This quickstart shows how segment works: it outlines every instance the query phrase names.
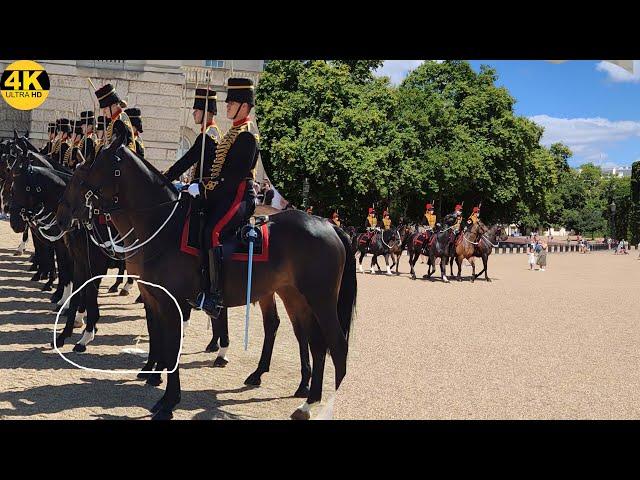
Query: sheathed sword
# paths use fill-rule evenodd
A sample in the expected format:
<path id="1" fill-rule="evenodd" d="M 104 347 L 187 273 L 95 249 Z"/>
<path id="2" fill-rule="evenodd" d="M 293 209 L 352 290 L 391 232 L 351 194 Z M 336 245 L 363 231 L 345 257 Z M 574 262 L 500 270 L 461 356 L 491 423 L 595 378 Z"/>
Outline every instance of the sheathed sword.
<path id="1" fill-rule="evenodd" d="M 199 182 L 203 181 L 204 156 L 205 150 L 206 121 L 208 113 L 209 88 L 211 80 L 211 75 L 209 70 L 205 71 L 205 76 L 207 80 L 207 83 L 205 91 L 205 109 L 203 114 L 202 123 L 202 136 L 203 134 L 200 160 L 200 169 Z"/>
<path id="2" fill-rule="evenodd" d="M 251 217 L 249 221 L 250 225 L 250 229 L 248 233 L 249 246 L 248 261 L 247 293 L 246 300 L 245 326 L 244 343 L 244 350 L 247 351 L 248 347 L 248 335 L 251 299 L 252 275 L 252 267 L 254 246 L 254 242 L 257 236 L 255 229 L 255 218 Z"/>

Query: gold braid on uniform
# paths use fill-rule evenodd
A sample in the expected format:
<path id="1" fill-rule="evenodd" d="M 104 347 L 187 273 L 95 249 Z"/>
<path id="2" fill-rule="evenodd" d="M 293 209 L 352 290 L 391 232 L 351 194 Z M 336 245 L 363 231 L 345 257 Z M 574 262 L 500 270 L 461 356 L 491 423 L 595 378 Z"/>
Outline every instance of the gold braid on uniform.
<path id="1" fill-rule="evenodd" d="M 131 134 L 132 141 L 128 144 L 128 148 L 134 152 L 137 153 L 135 142 L 135 137 L 132 125 L 128 116 L 125 112 L 121 112 L 119 116 L 108 125 L 105 135 L 105 143 L 108 144 L 110 143 L 112 138 L 114 125 L 117 120 L 121 120 L 129 130 Z"/>
<path id="2" fill-rule="evenodd" d="M 60 138 L 56 140 L 55 141 L 52 145 L 51 149 L 50 150 L 50 155 L 54 155 L 58 153 L 60 151 L 61 145 L 61 140 Z"/>
<path id="3" fill-rule="evenodd" d="M 63 165 L 65 165 L 70 166 L 70 162 L 72 154 L 74 148 L 73 144 L 70 144 L 69 147 L 65 153 L 63 160 Z"/>
<path id="4" fill-rule="evenodd" d="M 219 178 L 220 173 L 224 165 L 226 158 L 228 152 L 236 140 L 237 136 L 241 133 L 248 130 L 248 124 L 245 123 L 241 125 L 232 127 L 227 133 L 217 147 L 216 152 L 216 157 L 212 165 L 210 172 L 210 178 Z M 218 182 L 210 179 L 204 186 L 206 190 L 212 190 L 217 186 Z M 251 172 L 255 175 L 254 171 Z"/>

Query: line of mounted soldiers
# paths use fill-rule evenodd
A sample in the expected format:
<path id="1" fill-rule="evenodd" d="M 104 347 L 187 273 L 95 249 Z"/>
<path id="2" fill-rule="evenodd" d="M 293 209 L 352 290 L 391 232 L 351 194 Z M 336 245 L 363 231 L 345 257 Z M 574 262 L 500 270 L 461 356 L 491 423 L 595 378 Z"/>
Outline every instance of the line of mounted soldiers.
<path id="1" fill-rule="evenodd" d="M 384 209 L 381 222 L 378 218 L 374 208 L 369 207 L 367 216 L 365 222 L 366 231 L 369 232 L 369 239 L 375 231 L 390 230 L 392 226 L 392 222 L 389 212 Z M 422 224 L 426 226 L 427 231 L 434 232 L 438 231 L 442 225 L 437 222 L 437 217 L 435 213 L 434 206 L 430 203 L 426 203 L 424 218 Z M 460 231 L 463 217 L 461 204 L 456 204 L 453 212 L 445 216 L 445 224 L 450 225 L 455 235 Z M 480 205 L 473 207 L 472 212 L 467 221 L 470 224 L 476 224 L 480 217 Z M 340 226 L 341 224 L 338 213 L 334 212 L 329 220 L 335 225 Z M 308 214 L 314 212 L 307 210 Z"/>
<path id="2" fill-rule="evenodd" d="M 102 147 L 112 135 L 113 123 L 110 117 L 100 116 L 96 119 L 93 111 L 82 111 L 78 120 L 62 118 L 48 124 L 48 131 L 49 139 L 45 146 L 41 149 L 39 153 L 51 156 L 60 164 L 72 169 L 85 160 L 92 162 Z M 130 126 L 134 135 L 134 143 L 130 146 L 140 157 L 144 158 L 144 144 L 140 136 L 143 131 L 141 112 L 139 108 L 126 108 L 119 118 Z"/>

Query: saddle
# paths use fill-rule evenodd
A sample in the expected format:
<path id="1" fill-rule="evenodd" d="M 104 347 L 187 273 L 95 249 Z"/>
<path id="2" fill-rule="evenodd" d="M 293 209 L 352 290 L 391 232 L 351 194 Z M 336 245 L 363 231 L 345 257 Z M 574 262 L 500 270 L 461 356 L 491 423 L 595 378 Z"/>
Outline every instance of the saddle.
<path id="1" fill-rule="evenodd" d="M 374 236 L 376 232 L 374 231 L 368 231 L 370 232 L 365 232 L 360 238 L 359 243 L 362 247 L 363 246 L 370 243 Z"/>
<path id="2" fill-rule="evenodd" d="M 182 230 L 180 241 L 180 248 L 182 252 L 195 256 L 200 256 L 203 247 L 206 243 L 203 238 L 203 232 L 206 219 L 202 205 L 198 199 L 188 198 L 189 205 Z M 250 230 L 250 225 L 246 224 L 233 231 L 226 232 L 221 238 L 223 249 L 223 257 L 236 261 L 248 261 L 249 241 L 248 234 Z M 269 258 L 269 232 L 270 224 L 268 215 L 254 215 L 257 236 L 254 240 L 253 262 L 266 262 Z M 209 248 L 208 244 L 205 249 Z"/>

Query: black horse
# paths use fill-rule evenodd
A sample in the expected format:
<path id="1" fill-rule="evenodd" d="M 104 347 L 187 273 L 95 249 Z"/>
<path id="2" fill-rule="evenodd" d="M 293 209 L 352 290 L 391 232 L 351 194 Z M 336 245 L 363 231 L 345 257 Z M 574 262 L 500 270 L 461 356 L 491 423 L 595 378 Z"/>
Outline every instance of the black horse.
<path id="1" fill-rule="evenodd" d="M 278 294 L 283 301 L 292 322 L 298 325 L 308 338 L 313 358 L 311 388 L 306 402 L 293 413 L 293 418 L 309 418 L 309 405 L 321 400 L 325 358 L 328 350 L 335 366 L 336 390 L 346 374 L 348 339 L 355 308 L 357 284 L 354 259 L 350 252 L 349 238 L 340 228 L 332 226 L 326 220 L 294 210 L 274 214 L 268 221 L 270 232 L 270 255 L 268 261 L 254 264 L 251 301 L 257 301 Z M 149 163 L 126 148 L 124 135 L 116 130 L 111 144 L 103 148 L 93 163 L 79 166 L 58 211 L 58 222 L 65 229 L 89 207 L 103 213 L 109 213 L 119 233 L 124 236 L 132 226 L 144 249 L 127 261 L 127 270 L 140 276 L 142 280 L 161 285 L 176 298 L 184 316 L 188 317 L 190 309 L 187 299 L 194 299 L 201 288 L 200 259 L 181 252 L 178 239 L 189 207 L 188 202 L 181 202 L 172 184 Z M 158 360 L 169 367 L 167 388 L 164 395 L 152 409 L 155 419 L 169 419 L 181 396 L 178 359 L 181 337 L 181 326 L 174 301 L 160 289 L 141 284 L 145 305 L 148 309 L 151 348 Z M 229 307 L 244 305 L 247 285 L 247 265 L 230 259 L 233 244 L 225 242 L 223 290 L 223 303 Z"/>
<path id="2" fill-rule="evenodd" d="M 367 253 L 372 253 L 370 272 L 375 273 L 374 265 L 378 267 L 378 271 L 383 271 L 376 260 L 379 255 L 384 257 L 386 268 L 386 274 L 392 275 L 388 260 L 394 243 L 398 241 L 398 237 L 397 230 L 381 230 L 377 229 L 372 231 L 361 233 L 351 240 L 352 249 L 355 249 L 360 255 L 358 262 L 361 273 L 364 273 L 362 262 Z"/>

